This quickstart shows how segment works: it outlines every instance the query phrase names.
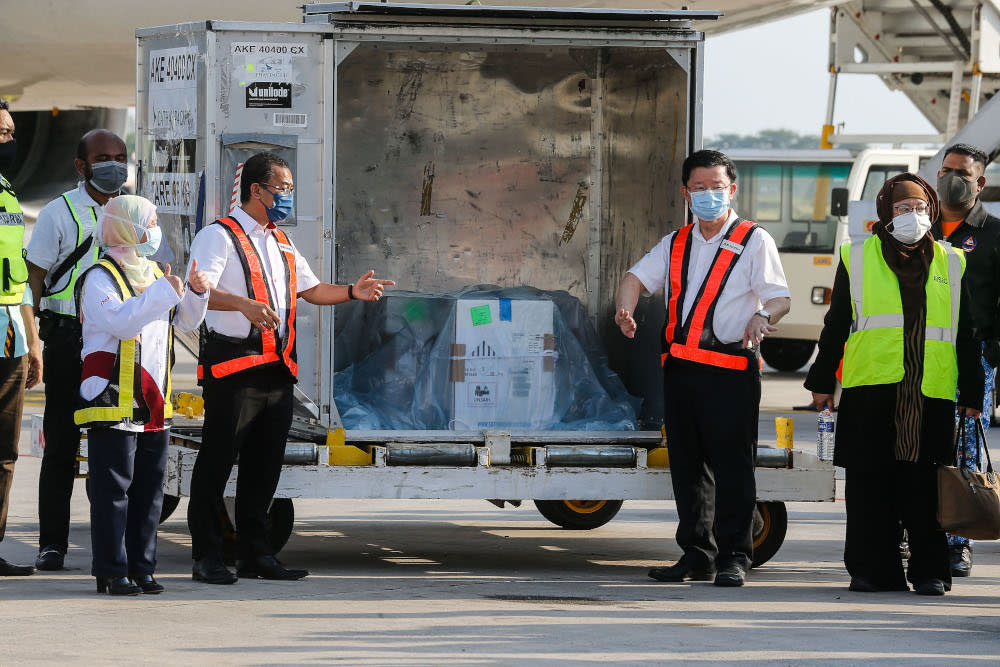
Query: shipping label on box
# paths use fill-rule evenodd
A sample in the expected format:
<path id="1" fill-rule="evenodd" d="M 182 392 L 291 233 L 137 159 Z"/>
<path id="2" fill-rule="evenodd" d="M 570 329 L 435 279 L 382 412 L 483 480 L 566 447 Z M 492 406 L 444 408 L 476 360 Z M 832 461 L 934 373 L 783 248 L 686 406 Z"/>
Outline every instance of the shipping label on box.
<path id="1" fill-rule="evenodd" d="M 488 428 L 542 428 L 553 419 L 555 392 L 555 346 L 553 304 L 549 301 L 498 299 L 461 299 L 456 302 L 455 340 L 452 350 L 451 378 L 454 388 L 454 408 L 452 428 L 456 430 L 474 430 Z"/>

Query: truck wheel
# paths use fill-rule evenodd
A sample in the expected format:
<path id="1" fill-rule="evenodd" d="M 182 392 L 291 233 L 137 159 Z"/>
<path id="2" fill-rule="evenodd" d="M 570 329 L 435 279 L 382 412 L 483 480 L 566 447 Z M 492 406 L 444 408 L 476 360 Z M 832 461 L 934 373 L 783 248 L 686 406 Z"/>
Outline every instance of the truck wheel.
<path id="1" fill-rule="evenodd" d="M 292 532 L 294 521 L 294 509 L 292 499 L 286 498 L 274 498 L 267 514 L 268 528 L 268 542 L 275 555 L 285 546 Z M 228 514 L 223 519 L 223 554 L 226 564 L 234 564 L 238 554 L 238 535 Z"/>
<path id="2" fill-rule="evenodd" d="M 812 355 L 816 345 L 815 341 L 775 338 L 765 338 L 760 344 L 761 354 L 765 362 L 776 370 L 783 372 L 794 372 L 801 368 L 808 362 Z"/>
<path id="3" fill-rule="evenodd" d="M 180 497 L 171 495 L 165 494 L 163 498 L 161 513 L 159 521 L 161 523 L 165 522 L 172 514 L 176 509 L 180 501 Z"/>
<path id="4" fill-rule="evenodd" d="M 787 526 L 787 511 L 783 502 L 757 502 L 753 525 L 753 552 L 752 567 L 759 567 L 765 563 L 774 556 L 782 544 L 786 534 Z"/>
<path id="5" fill-rule="evenodd" d="M 588 530 L 602 526 L 612 519 L 619 511 L 623 505 L 623 500 L 533 500 L 534 504 L 542 515 L 551 522 L 563 528 L 574 530 Z"/>

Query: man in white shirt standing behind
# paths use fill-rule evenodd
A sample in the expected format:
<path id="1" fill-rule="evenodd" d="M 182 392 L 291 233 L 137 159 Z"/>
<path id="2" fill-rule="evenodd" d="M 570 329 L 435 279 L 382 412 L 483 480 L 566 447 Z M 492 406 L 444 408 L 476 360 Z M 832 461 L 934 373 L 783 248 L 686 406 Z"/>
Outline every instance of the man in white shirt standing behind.
<path id="1" fill-rule="evenodd" d="M 320 281 L 286 235 L 275 223 L 285 219 L 293 210 L 294 184 L 288 163 L 275 153 L 258 153 L 244 163 L 241 184 L 241 203 L 230 216 L 216 221 L 199 232 L 192 243 L 191 258 L 206 275 L 212 287 L 199 356 L 198 378 L 204 388 L 205 416 L 202 441 L 193 471 L 188 516 L 192 537 L 193 579 L 212 584 L 233 584 L 238 577 L 291 580 L 307 577 L 307 570 L 288 569 L 276 560 L 267 540 L 267 512 L 278 484 L 293 407 L 292 387 L 298 377 L 295 347 L 296 300 L 300 297 L 315 305 L 333 305 L 353 299 L 376 301 L 393 281 L 375 279 L 371 270 L 352 285 L 336 285 Z M 240 461 L 235 503 L 238 544 L 237 574 L 233 574 L 223 563 L 221 509 L 225 486 L 237 456 Z"/>
<path id="2" fill-rule="evenodd" d="M 743 586 L 753 556 L 752 525 L 756 499 L 754 472 L 761 387 L 759 359 L 755 350 L 764 337 L 777 331 L 776 322 L 790 310 L 790 295 L 773 238 L 753 222 L 741 220 L 731 206 L 736 190 L 736 170 L 729 157 L 715 150 L 701 150 L 692 154 L 683 162 L 681 192 L 696 221 L 665 237 L 625 275 L 617 291 L 615 321 L 625 336 L 634 337 L 637 326 L 632 314 L 639 297 L 664 288 L 667 314 L 663 336 L 664 416 L 673 487 L 679 519 L 676 539 L 684 554 L 674 566 L 653 568 L 648 575 L 660 581 L 711 580 L 718 586 Z"/>
<path id="3" fill-rule="evenodd" d="M 74 165 L 81 178 L 78 187 L 49 202 L 39 213 L 27 250 L 26 258 L 35 311 L 39 316 L 39 335 L 43 342 L 45 405 L 43 424 L 45 447 L 39 478 L 39 553 L 35 566 L 41 570 L 61 570 L 67 552 L 70 521 L 70 504 L 77 467 L 76 456 L 81 433 L 74 420 L 81 379 L 81 331 L 74 299 L 74 288 L 78 277 L 98 259 L 98 245 L 93 237 L 96 225 L 106 203 L 120 192 L 127 178 L 126 144 L 116 134 L 104 129 L 95 129 L 86 133 L 80 140 Z"/>

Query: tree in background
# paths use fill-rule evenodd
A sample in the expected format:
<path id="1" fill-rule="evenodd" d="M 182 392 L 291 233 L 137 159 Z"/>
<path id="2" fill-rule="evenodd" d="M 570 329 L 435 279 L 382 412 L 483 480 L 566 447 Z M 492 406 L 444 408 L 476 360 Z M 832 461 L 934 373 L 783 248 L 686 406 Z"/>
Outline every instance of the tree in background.
<path id="1" fill-rule="evenodd" d="M 706 138 L 704 143 L 707 148 L 722 150 L 737 148 L 770 149 L 820 149 L 820 135 L 802 135 L 790 130 L 778 129 L 762 130 L 756 134 L 744 135 L 733 133 L 724 133 L 714 137 Z"/>

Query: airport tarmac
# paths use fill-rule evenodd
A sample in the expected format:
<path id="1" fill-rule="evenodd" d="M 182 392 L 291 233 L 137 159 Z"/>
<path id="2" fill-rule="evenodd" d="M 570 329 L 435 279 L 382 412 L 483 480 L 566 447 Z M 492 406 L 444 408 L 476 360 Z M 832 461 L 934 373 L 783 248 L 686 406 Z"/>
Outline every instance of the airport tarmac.
<path id="1" fill-rule="evenodd" d="M 844 531 L 844 502 L 788 504 L 789 526 L 784 546 L 770 562 L 752 572 L 744 589 L 717 588 L 708 583 L 660 584 L 646 578 L 647 569 L 680 556 L 672 535 L 677 524 L 672 502 L 627 502 L 616 519 L 598 530 L 579 532 L 556 529 L 526 502 L 520 509 L 498 509 L 483 501 L 295 501 L 296 529 L 280 557 L 291 566 L 310 568 L 312 576 L 300 582 L 241 581 L 232 586 L 210 586 L 192 582 L 185 500 L 161 529 L 158 577 L 168 590 L 164 595 L 121 599 L 97 595 L 89 571 L 88 505 L 81 480 L 74 495 L 71 543 L 66 570 L 23 578 L 0 578 L 0 665 L 29 663 L 256 664 L 323 663 L 415 665 L 724 662 L 799 664 L 944 664 L 964 659 L 996 663 L 1000 640 L 1000 545 L 992 542 L 976 545 L 974 577 L 956 580 L 953 591 L 941 599 L 906 593 L 849 593 L 841 560 Z M 7 535 L 0 554 L 15 562 L 32 562 L 37 546 L 37 459 L 22 455 L 17 467 Z M 791 414 L 796 418 L 796 447 L 814 449 L 815 414 L 788 410 L 806 402 L 802 373 L 778 374 L 765 373 L 761 442 L 774 441 L 773 416 Z M 25 413 L 41 413 L 41 393 L 30 391 Z M 190 358 L 182 359 L 180 384 L 190 386 Z M 30 450 L 26 432 L 22 433 L 22 453 Z"/>

